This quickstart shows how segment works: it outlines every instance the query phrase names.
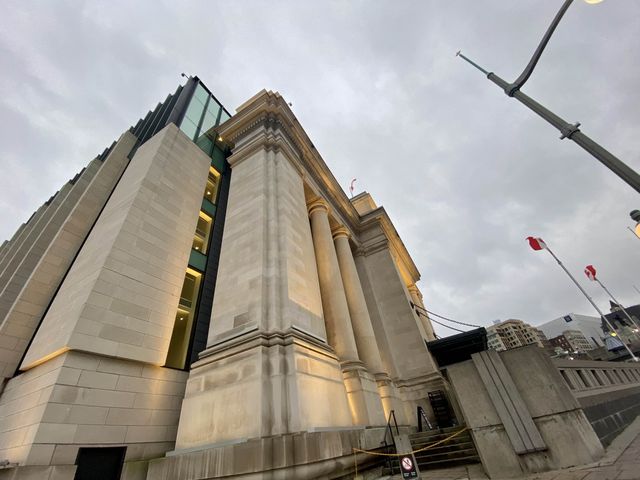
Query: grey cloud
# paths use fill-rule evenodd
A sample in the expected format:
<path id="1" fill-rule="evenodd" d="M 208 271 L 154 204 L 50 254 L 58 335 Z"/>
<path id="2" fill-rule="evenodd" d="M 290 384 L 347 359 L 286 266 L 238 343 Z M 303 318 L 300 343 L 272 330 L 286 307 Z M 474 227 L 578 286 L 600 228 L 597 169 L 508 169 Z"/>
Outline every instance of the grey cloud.
<path id="1" fill-rule="evenodd" d="M 535 324 L 569 312 L 594 313 L 546 252 L 532 252 L 523 239 L 530 234 L 542 236 L 580 278 L 583 266 L 593 262 L 622 302 L 638 303 L 640 241 L 626 231 L 629 210 L 640 207 L 638 195 L 570 141 L 559 141 L 557 132 L 453 55 L 460 48 L 482 65 L 511 80 L 524 66 L 560 3 L 552 0 L 488 1 L 435 1 L 263 2 L 8 2 L 0 36 L 0 88 L 6 93 L 0 104 L 3 130 L 0 134 L 0 238 L 6 238 L 50 195 L 133 122 L 176 87 L 181 72 L 199 75 L 230 111 L 263 87 L 278 90 L 292 103 L 294 111 L 344 189 L 357 176 L 356 188 L 368 190 L 389 212 L 423 276 L 421 286 L 429 309 L 466 322 L 488 324 L 492 319 L 515 317 Z M 640 170 L 639 102 L 640 5 L 635 2 L 605 2 L 595 7 L 575 1 L 524 91 L 571 121 L 582 121 L 585 132 Z M 604 309 L 608 301 L 585 277 L 585 285 Z M 451 333 L 436 326 L 441 335 Z"/>

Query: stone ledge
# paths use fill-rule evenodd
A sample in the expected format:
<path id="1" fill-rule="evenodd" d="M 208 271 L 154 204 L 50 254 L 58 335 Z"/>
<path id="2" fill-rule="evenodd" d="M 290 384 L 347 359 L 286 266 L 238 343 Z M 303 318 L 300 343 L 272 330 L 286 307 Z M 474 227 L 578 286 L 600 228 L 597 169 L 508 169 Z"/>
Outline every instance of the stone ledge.
<path id="1" fill-rule="evenodd" d="M 335 478 L 351 473 L 354 466 L 353 447 L 368 450 L 380 448 L 386 432 L 385 427 L 361 428 L 356 427 L 347 429 L 329 429 L 324 431 L 304 432 L 248 440 L 204 449 L 168 452 L 167 457 L 150 461 L 149 465 L 148 478 L 163 480 L 179 478 L 183 480 L 201 480 L 221 477 L 230 478 Z M 356 458 L 360 467 L 380 461 L 378 457 L 362 454 Z"/>

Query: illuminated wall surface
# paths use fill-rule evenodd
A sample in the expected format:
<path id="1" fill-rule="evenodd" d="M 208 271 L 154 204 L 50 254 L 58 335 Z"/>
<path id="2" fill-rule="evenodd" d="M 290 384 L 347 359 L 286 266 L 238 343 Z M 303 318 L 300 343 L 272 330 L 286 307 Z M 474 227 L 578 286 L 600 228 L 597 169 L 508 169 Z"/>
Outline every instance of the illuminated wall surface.
<path id="1" fill-rule="evenodd" d="M 327 478 L 348 474 L 351 462 L 335 462 L 335 458 L 348 457 L 353 446 L 378 445 L 379 439 L 368 431 L 383 431 L 391 409 L 403 424 L 411 424 L 417 404 L 428 409 L 428 392 L 445 388 L 424 342 L 434 338 L 429 319 L 416 316 L 408 301 L 422 306 L 422 296 L 415 284 L 421 278 L 385 211 L 366 193 L 348 200 L 280 94 L 263 91 L 246 101 L 232 117 L 197 77 L 190 78 L 93 160 L 35 212 L 0 249 L 0 460 L 9 461 L 8 478 L 94 478 L 98 469 L 109 479 L 243 477 L 278 470 L 283 478 Z M 305 456 L 293 455 L 293 436 L 301 434 Z"/>

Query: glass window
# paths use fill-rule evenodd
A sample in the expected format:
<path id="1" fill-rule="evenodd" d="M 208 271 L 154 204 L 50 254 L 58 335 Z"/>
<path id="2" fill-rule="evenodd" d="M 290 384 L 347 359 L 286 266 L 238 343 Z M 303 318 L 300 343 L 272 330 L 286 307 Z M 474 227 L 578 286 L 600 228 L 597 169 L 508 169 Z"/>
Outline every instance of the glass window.
<path id="1" fill-rule="evenodd" d="M 211 156 L 213 148 L 213 141 L 206 135 L 201 135 L 198 139 L 196 143 L 208 156 Z"/>
<path id="2" fill-rule="evenodd" d="M 218 188 L 220 179 L 220 174 L 211 166 L 205 190 L 204 197 L 211 202 L 215 204 L 216 203 L 217 193 Z"/>
<path id="3" fill-rule="evenodd" d="M 195 305 L 197 300 L 202 276 L 199 272 L 191 269 L 187 269 L 174 322 L 174 326 L 165 365 L 174 368 L 184 368 L 189 347 L 191 332 L 194 322 Z"/>
<path id="4" fill-rule="evenodd" d="M 230 117 L 226 112 L 222 111 L 220 120 L 220 124 L 224 123 L 224 122 L 230 118 Z"/>
<path id="5" fill-rule="evenodd" d="M 185 117 L 182 122 L 180 127 L 183 132 L 191 139 L 193 140 L 195 137 L 197 129 L 197 125 L 196 125 L 186 117 Z"/>
<path id="6" fill-rule="evenodd" d="M 201 84 L 198 84 L 194 93 L 194 94 L 193 98 L 198 101 L 203 105 L 205 105 L 207 100 L 209 96 L 208 92 L 203 88 Z"/>
<path id="7" fill-rule="evenodd" d="M 207 111 L 216 119 L 217 119 L 221 109 L 220 105 L 212 98 L 207 107 Z"/>
<path id="8" fill-rule="evenodd" d="M 204 110 L 204 106 L 200 102 L 192 100 L 187 109 L 185 115 L 185 119 L 191 120 L 194 124 L 198 125 L 200 121 L 202 114 Z"/>
<path id="9" fill-rule="evenodd" d="M 217 118 L 217 115 L 213 115 L 210 111 L 206 110 L 201 128 L 201 133 L 203 134 L 209 130 L 211 128 L 215 126 Z"/>
<path id="10" fill-rule="evenodd" d="M 200 213 L 197 224 L 192 247 L 195 250 L 199 251 L 203 254 L 207 253 L 208 242 L 212 224 L 212 218 L 207 215 L 203 212 Z"/>

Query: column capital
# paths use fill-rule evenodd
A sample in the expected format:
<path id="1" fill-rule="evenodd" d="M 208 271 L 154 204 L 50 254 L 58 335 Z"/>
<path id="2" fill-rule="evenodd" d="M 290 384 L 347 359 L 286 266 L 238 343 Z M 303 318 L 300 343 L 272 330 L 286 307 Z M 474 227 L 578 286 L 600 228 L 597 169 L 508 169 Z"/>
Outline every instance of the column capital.
<path id="1" fill-rule="evenodd" d="M 307 204 L 307 207 L 309 215 L 312 215 L 314 212 L 319 211 L 323 211 L 328 214 L 329 208 L 327 204 L 324 199 L 320 198 L 317 198 Z"/>
<path id="2" fill-rule="evenodd" d="M 334 240 L 341 237 L 345 237 L 348 239 L 352 236 L 349 230 L 345 227 L 341 225 L 332 230 L 332 235 Z"/>
<path id="3" fill-rule="evenodd" d="M 415 293 L 417 295 L 419 294 L 419 290 L 416 284 L 415 283 L 407 286 L 407 290 L 411 293 Z"/>

